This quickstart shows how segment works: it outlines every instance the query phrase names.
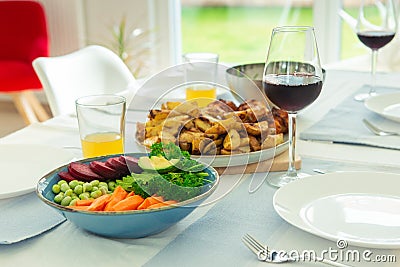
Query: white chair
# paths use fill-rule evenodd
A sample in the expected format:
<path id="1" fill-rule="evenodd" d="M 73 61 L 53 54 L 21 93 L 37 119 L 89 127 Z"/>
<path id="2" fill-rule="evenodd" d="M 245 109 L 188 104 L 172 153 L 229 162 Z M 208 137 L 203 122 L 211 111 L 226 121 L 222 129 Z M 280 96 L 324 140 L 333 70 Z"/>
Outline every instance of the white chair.
<path id="1" fill-rule="evenodd" d="M 92 45 L 66 55 L 55 57 L 39 57 L 33 61 L 33 66 L 42 84 L 48 100 L 50 108 L 54 116 L 65 114 L 75 114 L 75 100 L 82 96 L 100 94 L 119 94 L 127 97 L 127 106 L 134 93 L 131 89 L 136 80 L 129 69 L 119 57 L 112 51 L 104 47 L 95 45 Z"/>

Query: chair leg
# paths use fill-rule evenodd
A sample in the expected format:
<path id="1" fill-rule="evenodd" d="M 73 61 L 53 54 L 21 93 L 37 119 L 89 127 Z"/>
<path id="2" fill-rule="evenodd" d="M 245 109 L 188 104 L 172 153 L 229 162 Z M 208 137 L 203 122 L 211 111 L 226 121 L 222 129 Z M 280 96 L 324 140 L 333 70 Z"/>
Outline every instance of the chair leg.
<path id="1" fill-rule="evenodd" d="M 40 122 L 48 120 L 50 117 L 37 98 L 34 93 L 35 92 L 29 91 L 24 91 L 23 93 L 30 104 Z"/>
<path id="2" fill-rule="evenodd" d="M 27 124 L 28 125 L 32 123 L 38 122 L 38 120 L 33 109 L 32 108 L 28 100 L 25 95 L 21 92 L 22 93 L 11 93 L 12 98 L 16 107 L 18 111 L 22 117 L 26 125 Z"/>

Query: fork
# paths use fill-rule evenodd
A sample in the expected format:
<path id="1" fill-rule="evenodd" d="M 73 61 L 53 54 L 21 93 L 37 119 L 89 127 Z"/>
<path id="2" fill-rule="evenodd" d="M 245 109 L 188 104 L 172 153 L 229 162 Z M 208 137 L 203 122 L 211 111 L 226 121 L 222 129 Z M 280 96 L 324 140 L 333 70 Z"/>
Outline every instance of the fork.
<path id="1" fill-rule="evenodd" d="M 270 251 L 268 247 L 262 244 L 256 239 L 249 234 L 245 234 L 242 238 L 242 242 L 255 254 L 257 255 L 258 260 L 263 261 L 270 263 L 280 263 L 293 262 L 301 260 L 301 258 L 294 258 L 290 257 L 287 253 L 283 251 L 278 251 L 280 252 L 274 250 Z M 314 259 L 315 262 L 322 263 L 332 266 L 345 267 L 350 267 L 352 266 L 339 263 L 322 258 L 317 258 Z M 309 259 L 310 263 L 313 259 Z"/>
<path id="2" fill-rule="evenodd" d="M 368 129 L 375 134 L 381 136 L 387 136 L 396 135 L 400 135 L 400 133 L 391 131 L 385 131 L 376 126 L 367 120 L 365 119 L 363 119 L 363 122 Z"/>

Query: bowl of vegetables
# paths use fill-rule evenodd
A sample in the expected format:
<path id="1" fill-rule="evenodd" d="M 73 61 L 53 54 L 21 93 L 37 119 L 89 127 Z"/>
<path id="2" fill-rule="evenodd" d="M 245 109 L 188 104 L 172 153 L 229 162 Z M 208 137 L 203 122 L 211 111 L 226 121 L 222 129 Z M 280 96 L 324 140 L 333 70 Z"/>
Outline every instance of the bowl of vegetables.
<path id="1" fill-rule="evenodd" d="M 191 156 L 172 143 L 167 144 L 159 143 L 152 146 L 150 154 L 138 153 L 131 153 L 98 157 L 71 162 L 52 171 L 40 179 L 36 188 L 37 195 L 43 202 L 60 212 L 71 222 L 89 232 L 103 236 L 117 238 L 140 238 L 155 234 L 165 230 L 180 221 L 189 214 L 214 192 L 219 182 L 219 174 L 211 167 L 207 167 L 189 157 Z"/>

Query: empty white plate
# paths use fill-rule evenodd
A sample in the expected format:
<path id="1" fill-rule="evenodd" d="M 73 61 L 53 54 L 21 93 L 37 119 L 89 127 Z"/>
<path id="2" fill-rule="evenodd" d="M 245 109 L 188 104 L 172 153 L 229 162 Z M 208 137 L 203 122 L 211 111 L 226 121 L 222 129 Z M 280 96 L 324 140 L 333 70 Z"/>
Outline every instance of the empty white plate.
<path id="1" fill-rule="evenodd" d="M 344 240 L 350 244 L 363 247 L 382 248 L 400 248 L 400 175 L 387 173 L 363 172 L 339 172 L 305 177 L 278 189 L 274 196 L 273 203 L 275 209 L 282 218 L 294 226 L 313 234 L 333 241 Z"/>
<path id="2" fill-rule="evenodd" d="M 365 107 L 371 111 L 376 113 L 388 119 L 393 121 L 400 122 L 400 93 L 391 93 L 387 94 L 384 94 L 378 95 L 371 97 L 364 102 Z"/>
<path id="3" fill-rule="evenodd" d="M 22 144 L 0 144 L 0 199 L 18 196 L 34 191 L 36 184 L 40 178 L 52 170 L 71 161 L 74 157 L 72 153 L 63 149 L 44 145 Z"/>

